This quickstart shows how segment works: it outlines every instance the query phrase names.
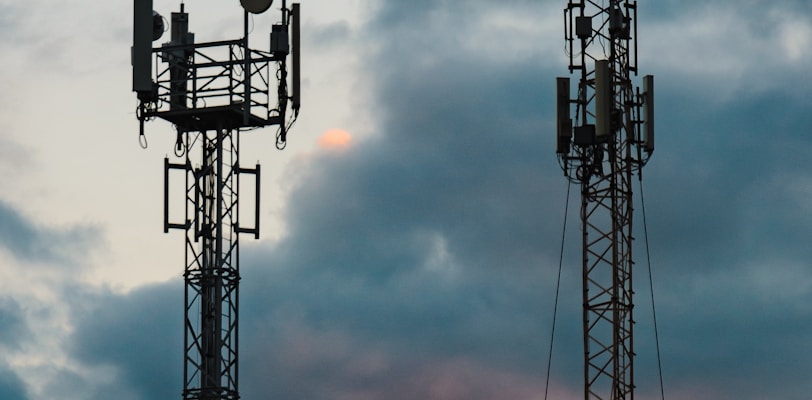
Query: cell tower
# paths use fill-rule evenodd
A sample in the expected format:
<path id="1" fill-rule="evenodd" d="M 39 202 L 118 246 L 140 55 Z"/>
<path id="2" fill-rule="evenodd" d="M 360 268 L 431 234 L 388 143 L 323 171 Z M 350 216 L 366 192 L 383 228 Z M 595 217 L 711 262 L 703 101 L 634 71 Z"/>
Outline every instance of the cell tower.
<path id="1" fill-rule="evenodd" d="M 582 229 L 584 362 L 585 399 L 634 399 L 633 349 L 632 224 L 632 177 L 639 174 L 654 150 L 653 119 L 653 76 L 643 77 L 643 91 L 634 87 L 631 76 L 637 74 L 637 2 L 629 0 L 570 0 L 564 10 L 566 45 L 570 58 L 569 67 L 570 74 L 580 74 L 575 98 L 571 97 L 570 78 L 557 78 L 557 154 L 565 175 L 572 181 L 580 184 Z"/>
<path id="2" fill-rule="evenodd" d="M 284 148 L 287 132 L 298 115 L 300 104 L 299 75 L 299 3 L 288 9 L 286 0 L 282 0 L 281 21 L 272 26 L 269 49 L 259 50 L 249 48 L 249 13 L 260 14 L 271 8 L 272 0 L 241 0 L 244 18 L 244 35 L 241 39 L 195 43 L 194 34 L 189 31 L 189 16 L 182 1 L 179 12 L 171 13 L 171 40 L 154 49 L 152 43 L 160 39 L 165 30 L 165 19 L 153 9 L 153 0 L 134 0 L 133 87 L 139 101 L 137 117 L 140 122 L 140 139 L 145 147 L 144 122 L 158 117 L 175 125 L 177 136 L 174 153 L 183 162 L 164 161 L 164 232 L 177 228 L 186 232 L 184 277 L 185 289 L 183 400 L 235 400 L 240 398 L 238 388 L 238 336 L 239 235 L 245 233 L 259 237 L 260 165 L 245 169 L 239 162 L 240 133 L 248 129 L 277 126 L 277 148 Z M 242 176 L 253 177 L 256 203 L 250 227 L 241 224 L 239 190 Z M 170 177 L 183 173 L 185 214 L 180 222 L 170 222 L 169 189 Z M 288 79 L 288 55 L 292 58 L 292 78 Z"/>

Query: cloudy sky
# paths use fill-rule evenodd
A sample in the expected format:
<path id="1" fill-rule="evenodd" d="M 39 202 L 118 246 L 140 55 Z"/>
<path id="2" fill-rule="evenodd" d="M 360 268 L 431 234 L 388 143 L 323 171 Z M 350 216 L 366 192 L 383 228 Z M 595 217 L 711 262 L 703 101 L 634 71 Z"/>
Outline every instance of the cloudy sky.
<path id="1" fill-rule="evenodd" d="M 262 240 L 242 239 L 240 394 L 247 399 L 358 400 L 536 400 L 543 399 L 567 187 L 554 154 L 554 77 L 567 75 L 562 22 L 563 0 L 416 0 L 303 0 L 303 109 L 285 151 L 273 149 L 273 130 L 253 132 L 243 139 L 243 163 L 263 163 Z M 171 126 L 158 120 L 147 125 L 148 150 L 139 148 L 129 57 L 132 6 L 129 2 L 0 0 L 0 173 L 0 399 L 179 399 L 182 386 L 183 234 L 162 234 L 162 167 L 174 139 Z M 812 153 L 812 3 L 805 1 L 640 0 L 640 72 L 656 75 L 658 146 L 643 179 L 666 399 L 807 399 L 812 389 L 812 245 L 812 171 L 807 160 Z M 582 368 L 578 213 L 570 207 L 548 398 L 566 400 L 582 397 Z M 636 338 L 638 398 L 659 398 L 656 351 L 639 201 L 637 196 Z M 238 38 L 242 29 L 238 1 L 186 0 L 197 41 Z M 166 15 L 178 8 L 179 0 L 155 0 L 155 9 Z M 258 33 L 279 19 L 276 12 L 253 19 Z"/>

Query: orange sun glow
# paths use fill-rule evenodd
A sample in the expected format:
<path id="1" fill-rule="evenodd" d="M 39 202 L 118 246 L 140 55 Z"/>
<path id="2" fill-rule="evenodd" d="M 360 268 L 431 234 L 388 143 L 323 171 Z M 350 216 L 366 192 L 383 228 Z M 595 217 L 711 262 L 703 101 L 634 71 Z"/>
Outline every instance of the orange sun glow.
<path id="1" fill-rule="evenodd" d="M 346 149 L 350 144 L 353 137 L 345 130 L 333 128 L 326 131 L 318 140 L 319 147 L 325 149 Z"/>

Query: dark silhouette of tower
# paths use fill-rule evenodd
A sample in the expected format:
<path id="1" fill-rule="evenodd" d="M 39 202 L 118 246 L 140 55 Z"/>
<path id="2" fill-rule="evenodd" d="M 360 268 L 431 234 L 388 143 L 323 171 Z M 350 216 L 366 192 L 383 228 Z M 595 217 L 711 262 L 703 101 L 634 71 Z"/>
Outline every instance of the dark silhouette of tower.
<path id="1" fill-rule="evenodd" d="M 650 75 L 643 78 L 644 91 L 634 87 L 631 76 L 637 74 L 637 2 L 630 0 L 570 0 L 565 9 L 566 47 L 570 57 L 569 72 L 579 76 L 574 99 L 569 78 L 557 78 L 557 154 L 565 175 L 580 185 L 582 226 L 584 365 L 585 399 L 634 399 L 633 334 L 632 241 L 632 177 L 641 171 L 654 150 L 653 119 L 653 79 Z"/>
<path id="2" fill-rule="evenodd" d="M 165 29 L 164 18 L 153 10 L 152 0 L 134 0 L 133 88 L 139 99 L 140 142 L 145 146 L 144 122 L 156 118 L 170 122 L 176 129 L 175 155 L 183 162 L 164 161 L 164 232 L 177 228 L 186 232 L 184 277 L 185 289 L 183 400 L 239 400 L 238 377 L 239 236 L 244 233 L 259 237 L 260 165 L 246 169 L 239 161 L 241 131 L 272 126 L 277 126 L 277 148 L 284 148 L 288 129 L 298 116 L 300 105 L 299 80 L 299 3 L 288 9 L 286 0 L 282 1 L 280 22 L 272 26 L 269 49 L 260 50 L 249 48 L 249 13 L 259 14 L 269 9 L 273 0 L 241 0 L 244 10 L 244 36 L 240 39 L 198 43 L 189 29 L 190 19 L 182 1 L 179 12 L 171 13 L 170 26 L 171 40 L 154 49 L 152 43 L 160 39 Z M 171 178 L 182 174 L 184 184 L 184 215 L 179 222 L 171 222 L 168 192 Z M 249 226 L 241 224 L 240 205 L 247 200 L 256 202 Z M 239 188 L 253 180 L 255 192 L 253 199 L 240 199 Z M 292 61 L 290 79 L 287 61 L 290 54 Z M 158 71 L 153 71 L 153 64 L 160 64 Z"/>

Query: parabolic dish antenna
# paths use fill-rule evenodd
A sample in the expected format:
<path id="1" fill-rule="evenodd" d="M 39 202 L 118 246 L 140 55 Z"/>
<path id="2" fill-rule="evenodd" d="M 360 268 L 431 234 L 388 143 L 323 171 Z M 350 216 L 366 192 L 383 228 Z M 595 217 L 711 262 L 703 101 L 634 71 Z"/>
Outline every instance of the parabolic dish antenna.
<path id="1" fill-rule="evenodd" d="M 165 27 L 164 20 L 163 16 L 162 16 L 153 10 L 152 14 L 153 16 L 153 28 L 152 41 L 156 41 L 161 38 L 161 37 L 165 31 Z"/>
<path id="2" fill-rule="evenodd" d="M 273 0 L 240 0 L 242 7 L 247 11 L 254 14 L 260 14 L 268 10 L 272 4 Z"/>

